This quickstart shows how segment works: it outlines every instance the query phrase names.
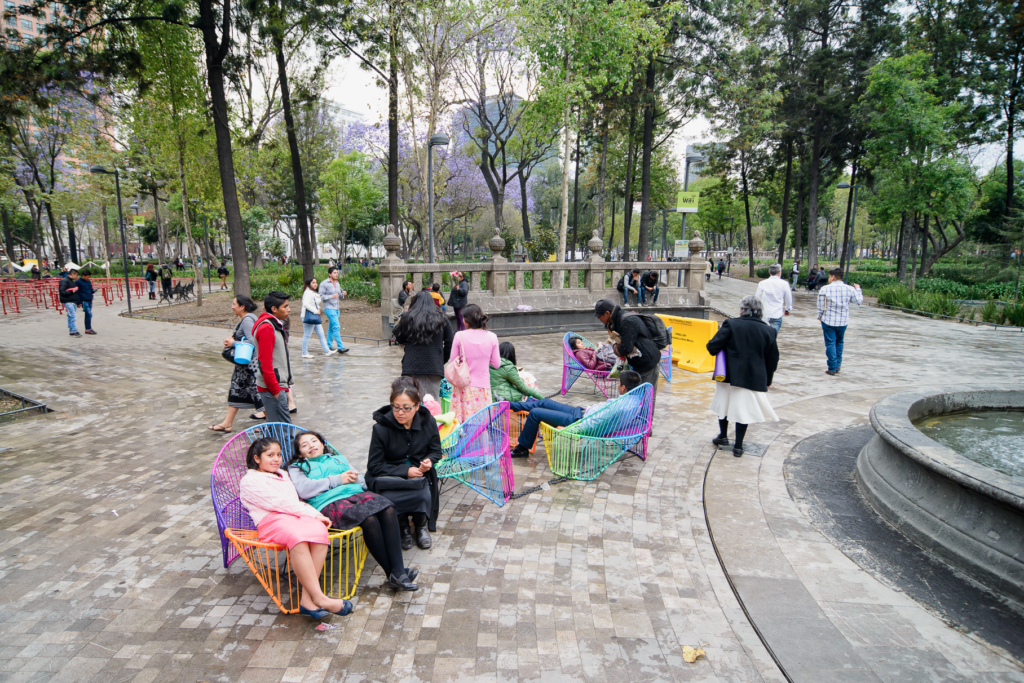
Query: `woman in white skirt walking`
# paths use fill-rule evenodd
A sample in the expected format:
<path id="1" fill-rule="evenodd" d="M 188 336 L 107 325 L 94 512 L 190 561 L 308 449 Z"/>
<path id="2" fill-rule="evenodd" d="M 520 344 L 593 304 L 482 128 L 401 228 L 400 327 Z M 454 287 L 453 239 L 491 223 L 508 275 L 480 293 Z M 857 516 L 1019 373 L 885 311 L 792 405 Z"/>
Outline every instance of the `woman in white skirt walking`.
<path id="1" fill-rule="evenodd" d="M 719 418 L 720 434 L 712 442 L 717 446 L 729 446 L 728 425 L 730 421 L 735 422 L 735 441 L 733 445 L 733 456 L 740 457 L 743 453 L 743 441 L 748 425 L 766 421 L 779 421 L 768 400 L 767 393 L 778 365 L 779 356 L 776 330 L 762 320 L 762 303 L 754 296 L 747 296 L 740 301 L 740 317 L 726 320 L 717 333 L 705 346 L 713 357 L 724 349 L 726 358 L 726 376 L 724 382 L 716 382 L 716 391 L 710 408 Z"/>

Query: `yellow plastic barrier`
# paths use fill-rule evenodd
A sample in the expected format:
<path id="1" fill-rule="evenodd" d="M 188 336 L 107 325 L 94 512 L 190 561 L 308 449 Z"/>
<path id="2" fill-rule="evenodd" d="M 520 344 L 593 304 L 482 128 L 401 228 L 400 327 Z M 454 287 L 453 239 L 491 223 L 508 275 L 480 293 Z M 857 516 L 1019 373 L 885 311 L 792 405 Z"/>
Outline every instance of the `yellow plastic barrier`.
<path id="1" fill-rule="evenodd" d="M 706 349 L 706 343 L 718 332 L 718 323 L 715 321 L 658 314 L 668 327 L 672 327 L 673 360 L 679 368 L 698 373 L 714 371 L 714 357 L 709 354 Z"/>

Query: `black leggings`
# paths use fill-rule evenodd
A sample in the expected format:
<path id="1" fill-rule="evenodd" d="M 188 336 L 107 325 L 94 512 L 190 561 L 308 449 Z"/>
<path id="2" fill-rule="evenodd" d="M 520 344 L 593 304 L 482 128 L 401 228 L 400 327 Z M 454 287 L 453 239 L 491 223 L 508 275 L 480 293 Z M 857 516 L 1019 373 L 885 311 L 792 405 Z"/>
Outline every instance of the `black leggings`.
<path id="1" fill-rule="evenodd" d="M 734 445 L 737 447 L 742 448 L 745 435 L 747 428 L 747 424 L 737 423 L 735 425 L 735 440 Z M 729 423 L 727 419 L 719 419 L 720 433 L 720 438 L 727 438 L 727 432 Z"/>
<path id="2" fill-rule="evenodd" d="M 364 542 L 369 552 L 383 569 L 387 578 L 393 574 L 397 577 L 405 572 L 404 560 L 402 552 L 397 516 L 393 505 L 367 518 L 360 525 L 363 534 Z"/>

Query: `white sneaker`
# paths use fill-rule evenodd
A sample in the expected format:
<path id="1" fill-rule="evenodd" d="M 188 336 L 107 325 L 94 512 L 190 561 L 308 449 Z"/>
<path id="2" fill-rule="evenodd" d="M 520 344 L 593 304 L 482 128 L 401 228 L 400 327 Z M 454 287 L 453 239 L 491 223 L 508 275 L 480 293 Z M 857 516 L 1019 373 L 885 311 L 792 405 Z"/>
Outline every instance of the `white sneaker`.
<path id="1" fill-rule="evenodd" d="M 311 359 L 314 357 L 310 354 L 306 353 L 307 354 L 302 354 L 302 358 L 305 359 Z"/>
<path id="2" fill-rule="evenodd" d="M 338 353 L 339 352 L 335 349 L 330 349 L 323 355 L 328 356 L 330 356 Z"/>

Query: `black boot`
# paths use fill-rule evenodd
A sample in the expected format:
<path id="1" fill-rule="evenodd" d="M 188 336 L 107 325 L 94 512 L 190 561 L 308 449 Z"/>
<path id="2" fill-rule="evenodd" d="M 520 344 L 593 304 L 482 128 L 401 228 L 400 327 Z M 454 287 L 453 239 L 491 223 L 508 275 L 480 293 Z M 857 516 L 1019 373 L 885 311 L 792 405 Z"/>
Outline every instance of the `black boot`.
<path id="1" fill-rule="evenodd" d="M 399 517 L 399 521 L 401 544 L 402 550 L 408 550 L 412 548 L 414 543 L 408 516 L 404 515 Z"/>
<path id="2" fill-rule="evenodd" d="M 414 536 L 415 534 L 416 543 L 420 549 L 427 549 L 431 548 L 432 544 L 431 538 L 427 526 L 428 518 L 426 514 L 422 513 L 417 513 L 413 518 L 415 527 Z"/>

